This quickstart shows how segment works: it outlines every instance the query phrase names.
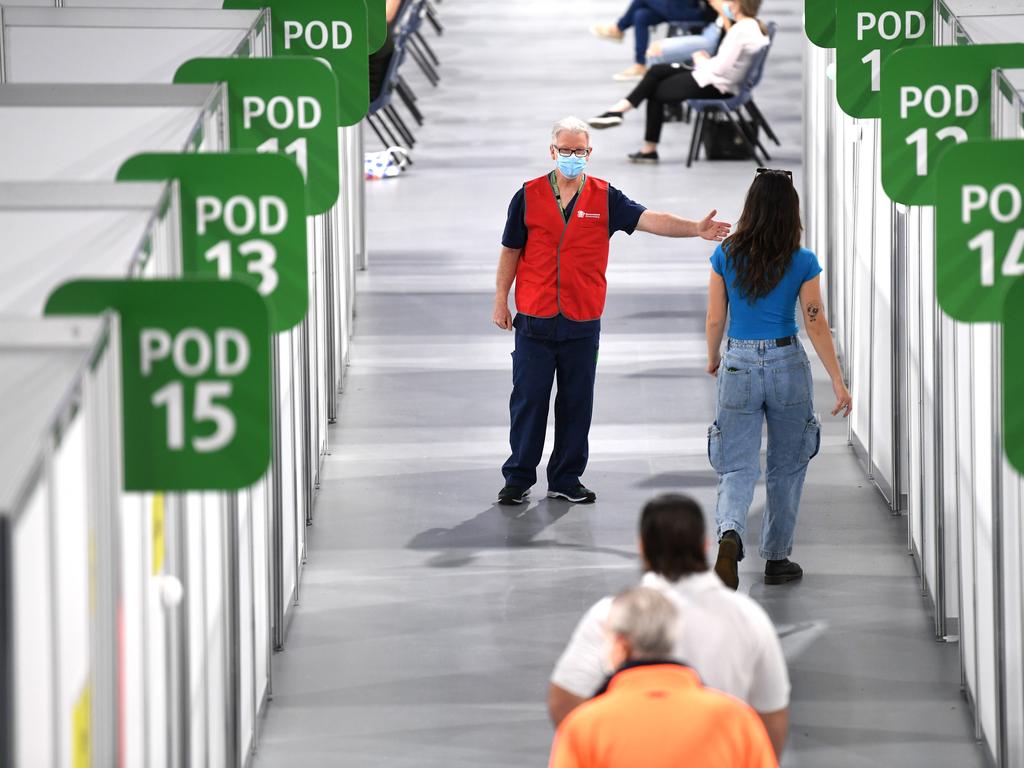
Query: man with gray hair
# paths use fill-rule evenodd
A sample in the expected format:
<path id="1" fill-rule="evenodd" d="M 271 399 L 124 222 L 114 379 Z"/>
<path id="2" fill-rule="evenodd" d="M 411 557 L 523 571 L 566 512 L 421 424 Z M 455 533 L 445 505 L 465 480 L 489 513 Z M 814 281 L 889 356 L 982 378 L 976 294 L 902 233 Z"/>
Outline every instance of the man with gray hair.
<path id="1" fill-rule="evenodd" d="M 669 237 L 699 237 L 718 242 L 728 235 L 730 224 L 714 221 L 715 209 L 699 222 L 645 209 L 603 180 L 583 173 L 592 152 L 587 125 L 577 118 L 567 117 L 553 125 L 549 154 L 556 167 L 549 173 L 525 183 L 509 206 L 497 273 L 493 322 L 504 330 L 516 330 L 511 401 L 510 457 L 503 467 L 505 483 L 497 498 L 500 504 L 519 504 L 526 501 L 542 455 L 552 386 L 557 378 L 558 390 L 555 402 L 555 445 L 547 468 L 548 496 L 578 503 L 593 503 L 597 496 L 580 482 L 588 460 L 588 438 L 592 415 L 601 315 L 604 310 L 610 237 L 619 230 L 631 234 L 636 230 Z M 514 281 L 516 313 L 514 321 L 507 302 Z"/>
<path id="2" fill-rule="evenodd" d="M 778 763 L 766 731 L 756 713 L 739 699 L 703 686 L 697 673 L 682 664 L 668 660 L 674 647 L 678 620 L 676 607 L 665 595 L 646 586 L 625 591 L 614 599 L 605 625 L 607 662 L 616 670 L 596 697 L 572 711 L 559 726 L 552 748 L 550 768 L 673 768 L 776 768 Z"/>

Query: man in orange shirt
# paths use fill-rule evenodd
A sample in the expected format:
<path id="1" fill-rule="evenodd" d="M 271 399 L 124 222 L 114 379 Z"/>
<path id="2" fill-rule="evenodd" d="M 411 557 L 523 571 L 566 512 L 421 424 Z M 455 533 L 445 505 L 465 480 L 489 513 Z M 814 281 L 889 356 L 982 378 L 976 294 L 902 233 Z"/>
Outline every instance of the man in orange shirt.
<path id="1" fill-rule="evenodd" d="M 612 604 L 606 627 L 608 663 L 616 670 L 603 690 L 593 699 L 572 711 L 557 729 L 549 768 L 742 768 L 777 768 L 778 764 L 770 740 L 756 712 L 737 698 L 704 687 L 695 671 L 671 660 L 678 620 L 676 608 L 670 600 L 652 588 L 640 587 L 621 593 Z"/>

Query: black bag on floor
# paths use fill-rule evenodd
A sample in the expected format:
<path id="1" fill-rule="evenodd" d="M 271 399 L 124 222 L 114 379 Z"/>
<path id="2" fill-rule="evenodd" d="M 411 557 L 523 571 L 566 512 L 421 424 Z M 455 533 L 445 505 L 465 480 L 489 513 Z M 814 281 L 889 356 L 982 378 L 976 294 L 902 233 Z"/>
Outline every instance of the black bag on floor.
<path id="1" fill-rule="evenodd" d="M 707 158 L 711 160 L 745 160 L 752 159 L 753 155 L 744 143 L 735 126 L 726 115 L 716 110 L 705 114 L 702 142 Z M 758 128 L 756 124 L 740 118 L 740 123 L 745 134 L 752 144 L 756 143 L 758 132 Z"/>

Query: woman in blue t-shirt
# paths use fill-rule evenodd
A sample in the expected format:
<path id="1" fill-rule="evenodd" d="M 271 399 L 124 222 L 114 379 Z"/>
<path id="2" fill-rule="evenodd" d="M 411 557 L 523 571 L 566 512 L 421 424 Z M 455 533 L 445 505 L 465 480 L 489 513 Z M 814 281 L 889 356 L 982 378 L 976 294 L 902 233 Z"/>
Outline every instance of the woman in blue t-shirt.
<path id="1" fill-rule="evenodd" d="M 762 427 L 767 420 L 767 500 L 762 523 L 760 554 L 766 561 L 764 583 L 779 584 L 802 578 L 802 568 L 789 560 L 807 463 L 819 451 L 820 425 L 813 411 L 811 366 L 796 333 L 795 306 L 799 298 L 807 334 L 831 378 L 836 401 L 832 414 L 850 415 L 852 397 L 844 384 L 827 321 L 823 315 L 818 260 L 813 252 L 799 246 L 802 229 L 798 198 L 790 172 L 760 168 L 750 188 L 735 232 L 712 254 L 707 317 L 708 373 L 718 378 L 717 419 L 708 431 L 708 456 L 719 477 L 716 516 L 719 551 L 715 570 L 730 588 L 738 587 L 738 561 L 743 558 L 743 532 L 759 474 Z M 729 336 L 724 357 L 720 353 L 728 311 Z"/>

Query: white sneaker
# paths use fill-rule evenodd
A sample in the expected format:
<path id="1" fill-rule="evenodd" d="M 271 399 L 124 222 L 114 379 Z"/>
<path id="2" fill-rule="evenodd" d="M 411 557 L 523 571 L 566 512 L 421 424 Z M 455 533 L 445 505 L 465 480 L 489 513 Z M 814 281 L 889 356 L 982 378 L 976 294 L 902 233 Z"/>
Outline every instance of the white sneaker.
<path id="1" fill-rule="evenodd" d="M 625 36 L 615 25 L 601 24 L 595 24 L 590 27 L 590 32 L 597 37 L 607 40 L 621 43 Z"/>
<path id="2" fill-rule="evenodd" d="M 612 80 L 619 82 L 636 82 L 641 80 L 646 72 L 646 69 L 639 71 L 636 68 L 632 67 L 614 75 L 613 74 Z"/>

